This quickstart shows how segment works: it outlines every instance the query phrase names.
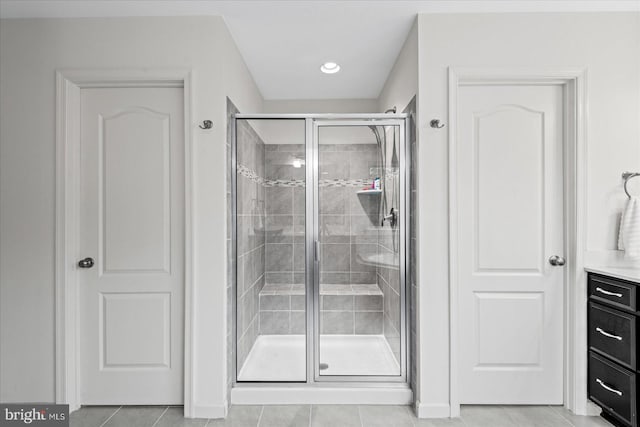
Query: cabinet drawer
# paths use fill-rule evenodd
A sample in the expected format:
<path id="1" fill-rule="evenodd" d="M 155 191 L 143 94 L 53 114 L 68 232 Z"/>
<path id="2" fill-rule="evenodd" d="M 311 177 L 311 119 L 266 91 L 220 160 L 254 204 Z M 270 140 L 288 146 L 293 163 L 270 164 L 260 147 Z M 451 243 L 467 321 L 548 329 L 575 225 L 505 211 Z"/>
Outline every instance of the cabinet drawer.
<path id="1" fill-rule="evenodd" d="M 598 351 L 604 354 L 632 370 L 636 370 L 636 319 L 634 315 L 625 313 L 608 307 L 591 302 L 589 305 L 589 331 L 588 336 L 590 348 Z"/>
<path id="2" fill-rule="evenodd" d="M 588 390 L 589 398 L 600 406 L 614 417 L 629 426 L 636 427 L 636 385 L 635 374 L 598 355 L 591 351 L 589 354 Z"/>
<path id="3" fill-rule="evenodd" d="M 621 308 L 636 311 L 636 286 L 624 281 L 608 277 L 592 274 L 590 274 L 588 279 L 589 295 L 590 298 L 611 304 Z"/>

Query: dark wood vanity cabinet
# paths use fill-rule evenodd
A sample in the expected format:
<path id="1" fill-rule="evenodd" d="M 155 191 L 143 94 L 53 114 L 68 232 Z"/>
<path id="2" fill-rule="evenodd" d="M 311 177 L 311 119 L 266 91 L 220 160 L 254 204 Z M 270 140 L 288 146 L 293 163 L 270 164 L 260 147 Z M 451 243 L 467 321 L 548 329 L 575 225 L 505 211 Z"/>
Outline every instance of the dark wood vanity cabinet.
<path id="1" fill-rule="evenodd" d="M 637 301 L 640 283 L 628 281 L 596 273 L 588 273 L 588 393 L 589 399 L 602 408 L 604 418 L 617 425 L 637 427 L 637 387 L 636 380 L 639 370 L 637 358 L 637 330 L 639 313 Z"/>

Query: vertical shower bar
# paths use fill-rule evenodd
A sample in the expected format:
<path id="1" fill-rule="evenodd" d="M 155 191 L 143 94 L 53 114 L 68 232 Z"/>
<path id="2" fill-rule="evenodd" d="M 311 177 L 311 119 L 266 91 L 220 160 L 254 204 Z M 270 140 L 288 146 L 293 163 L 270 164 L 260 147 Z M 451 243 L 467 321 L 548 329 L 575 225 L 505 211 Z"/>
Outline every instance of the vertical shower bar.
<path id="1" fill-rule="evenodd" d="M 238 375 L 237 368 L 237 341 L 238 337 L 237 328 L 237 260 L 237 139 L 237 120 L 234 114 L 232 117 L 231 131 L 230 162 L 229 168 L 231 176 L 231 221 L 232 226 L 231 235 L 231 254 L 227 254 L 232 258 L 231 278 L 232 288 L 232 315 L 231 319 L 232 323 L 232 361 L 233 383 L 237 382 Z"/>
<path id="2" fill-rule="evenodd" d="M 321 257 L 321 250 L 319 230 L 319 212 L 320 208 L 319 201 L 320 184 L 319 175 L 319 129 L 316 121 L 312 120 L 313 125 L 311 129 L 311 147 L 313 155 L 312 170 L 312 196 L 312 232 L 314 260 L 313 277 L 312 285 L 313 289 L 313 317 L 314 321 L 313 326 L 313 353 L 312 368 L 313 374 L 311 381 L 316 382 L 319 377 L 320 351 L 320 330 L 321 326 L 320 307 L 320 279 Z"/>
<path id="3" fill-rule="evenodd" d="M 315 280 L 314 273 L 316 271 L 315 260 L 314 204 L 315 184 L 315 165 L 313 129 L 313 119 L 305 118 L 305 170 L 306 174 L 305 187 L 305 255 L 306 253 L 305 276 L 306 316 L 306 379 L 308 384 L 314 382 L 314 367 L 315 363 L 314 350 L 315 333 L 314 302 L 315 298 L 314 285 Z"/>
<path id="4" fill-rule="evenodd" d="M 401 340 L 400 351 L 401 375 L 409 382 L 408 369 L 408 343 L 407 338 L 408 334 L 407 327 L 408 323 L 407 292 L 407 276 L 408 268 L 407 263 L 410 246 L 410 216 L 407 187 L 410 182 L 410 164 L 407 144 L 410 138 L 407 138 L 407 134 L 409 119 L 403 119 L 401 128 L 399 127 L 400 140 L 399 147 L 399 155 L 400 161 L 398 175 L 400 179 L 400 196 L 399 200 L 401 211 L 399 220 L 400 224 L 398 239 L 398 246 L 400 253 L 399 263 L 400 279 L 400 328 Z"/>

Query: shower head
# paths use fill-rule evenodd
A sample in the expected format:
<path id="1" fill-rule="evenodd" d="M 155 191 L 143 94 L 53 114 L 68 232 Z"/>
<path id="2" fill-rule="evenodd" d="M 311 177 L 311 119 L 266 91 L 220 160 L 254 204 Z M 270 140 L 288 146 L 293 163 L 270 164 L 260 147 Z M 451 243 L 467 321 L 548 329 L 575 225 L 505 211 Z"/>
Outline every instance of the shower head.
<path id="1" fill-rule="evenodd" d="M 382 147 L 382 142 L 380 134 L 377 128 L 377 126 L 371 125 L 367 126 L 371 129 L 375 136 L 377 141 L 378 146 Z M 385 111 L 385 114 L 390 113 L 391 113 L 395 114 L 397 111 L 396 106 L 393 106 L 393 107 Z"/>

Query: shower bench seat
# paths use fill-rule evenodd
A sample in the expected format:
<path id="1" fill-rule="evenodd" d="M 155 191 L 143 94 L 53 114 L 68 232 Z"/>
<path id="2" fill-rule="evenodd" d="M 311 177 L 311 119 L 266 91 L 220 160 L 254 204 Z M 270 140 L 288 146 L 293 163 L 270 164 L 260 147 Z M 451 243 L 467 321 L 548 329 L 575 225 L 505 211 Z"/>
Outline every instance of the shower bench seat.
<path id="1" fill-rule="evenodd" d="M 320 295 L 383 295 L 378 285 L 374 284 L 320 284 Z M 305 289 L 303 284 L 265 284 L 260 293 L 260 295 L 305 295 Z"/>
<path id="2" fill-rule="evenodd" d="M 320 299 L 321 333 L 326 334 L 383 334 L 384 306 L 384 296 L 377 284 L 320 284 Z M 303 284 L 266 284 L 259 293 L 260 334 L 281 334 L 304 333 L 305 305 L 305 289 Z"/>

